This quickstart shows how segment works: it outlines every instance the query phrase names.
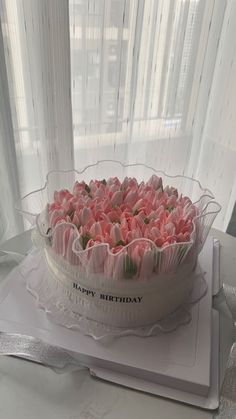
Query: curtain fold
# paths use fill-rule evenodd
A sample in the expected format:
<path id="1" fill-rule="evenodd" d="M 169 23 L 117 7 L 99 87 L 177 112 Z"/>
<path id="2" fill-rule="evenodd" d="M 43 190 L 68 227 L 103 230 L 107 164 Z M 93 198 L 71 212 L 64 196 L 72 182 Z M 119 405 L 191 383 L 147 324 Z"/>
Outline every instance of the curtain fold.
<path id="1" fill-rule="evenodd" d="M 0 236 L 9 237 L 27 227 L 14 212 L 14 202 L 18 197 L 42 186 L 49 170 L 80 168 L 102 159 L 116 159 L 126 163 L 142 162 L 171 174 L 183 174 L 200 178 L 203 185 L 212 189 L 223 208 L 221 215 L 217 217 L 215 227 L 226 230 L 236 197 L 234 120 L 235 96 L 235 36 L 236 6 L 234 0 L 91 0 L 0 0 L 0 185 L 2 193 L 0 204 Z"/>
<path id="2" fill-rule="evenodd" d="M 213 190 L 223 207 L 220 217 L 216 218 L 215 227 L 226 229 L 231 212 L 227 209 L 231 180 L 224 178 L 226 182 L 218 182 L 217 175 L 213 178 L 207 175 L 199 158 L 204 140 L 204 131 L 213 81 L 217 70 L 216 65 L 221 44 L 227 45 L 224 28 L 227 23 L 227 15 L 232 8 L 232 0 L 191 0 L 187 1 L 177 0 L 153 1 L 135 0 L 114 2 L 108 1 L 99 2 L 92 0 L 70 0 L 71 75 L 74 136 L 75 166 L 82 167 L 85 161 L 90 164 L 102 158 L 112 158 L 127 162 L 143 162 L 171 174 L 180 174 L 201 178 L 202 184 Z M 211 163 L 219 168 L 219 160 Z M 233 166 L 231 161 L 229 172 L 233 172 Z M 218 82 L 213 85 L 214 92 L 217 87 Z M 221 192 L 220 188 L 225 188 L 225 193 Z M 231 23 L 236 20 L 232 16 Z M 205 156 L 210 157 L 206 151 Z"/>
<path id="3" fill-rule="evenodd" d="M 236 2 L 233 0 L 227 2 L 222 29 L 217 56 L 214 68 L 214 74 L 211 91 L 209 97 L 206 118 L 202 135 L 201 147 L 198 151 L 200 156 L 195 163 L 195 175 L 202 183 L 207 181 L 209 188 L 213 190 L 218 199 L 222 204 L 222 209 L 216 220 L 215 226 L 226 232 L 236 200 L 236 138 L 235 134 L 236 130 L 236 23 Z"/>
<path id="4" fill-rule="evenodd" d="M 101 158 L 113 158 L 127 162 L 145 162 L 161 170 L 174 174 L 195 174 L 196 164 L 200 147 L 218 47 L 227 0 L 216 1 L 192 0 L 187 1 L 179 0 L 128 0 L 112 1 L 70 0 L 71 77 L 75 163 L 76 167 L 82 167 L 85 161 L 91 164 Z"/>
<path id="5" fill-rule="evenodd" d="M 2 32 L 0 25 L 0 186 L 1 190 L 0 209 L 0 242 L 8 237 L 21 231 L 23 227 L 22 219 L 15 213 L 14 208 L 15 199 L 19 194 L 18 169 L 15 147 L 15 143 L 11 113 L 9 98 L 9 92 L 7 80 L 7 74 L 5 62 Z"/>
<path id="6" fill-rule="evenodd" d="M 40 187 L 44 184 L 46 175 L 49 170 L 65 169 L 74 169 L 74 157 L 70 77 L 69 11 L 67 2 L 63 0 L 1 0 L 0 15 L 3 38 L 0 46 L 4 51 L 3 59 L 6 63 L 7 75 L 2 83 L 3 88 L 9 93 L 7 101 L 2 102 L 0 110 L 5 114 L 4 119 L 7 123 L 9 118 L 11 122 L 7 129 L 2 124 L 2 146 L 11 160 L 1 177 L 1 187 L 10 191 L 12 198 L 2 201 L 2 206 L 7 214 L 9 208 L 14 208 L 14 201 L 29 192 Z M 17 178 L 17 186 L 5 188 L 5 180 L 6 176 Z M 8 236 L 20 230 L 16 228 L 8 231 Z M 17 217 L 15 213 L 8 218 L 13 220 Z M 1 154 L 0 160 L 5 160 L 4 154 Z M 9 153 L 10 143 L 12 152 Z M 10 108 L 6 106 L 9 101 Z M 11 133 L 7 132 L 11 127 Z"/>

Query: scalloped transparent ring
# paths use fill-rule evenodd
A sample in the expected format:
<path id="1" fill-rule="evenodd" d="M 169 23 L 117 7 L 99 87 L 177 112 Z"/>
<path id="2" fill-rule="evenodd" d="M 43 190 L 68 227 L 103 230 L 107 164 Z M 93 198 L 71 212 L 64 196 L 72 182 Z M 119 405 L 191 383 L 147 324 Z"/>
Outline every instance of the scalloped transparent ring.
<path id="1" fill-rule="evenodd" d="M 215 200 L 211 191 L 202 187 L 197 180 L 183 176 L 171 176 L 143 164 L 137 164 L 125 165 L 117 161 L 105 160 L 89 166 L 80 171 L 53 171 L 48 173 L 44 187 L 30 193 L 17 202 L 17 209 L 32 225 L 36 226 L 35 244 L 42 249 L 50 275 L 50 280 L 47 284 L 47 292 L 51 294 L 51 300 L 54 294 L 56 299 L 55 303 L 62 311 L 108 325 L 123 328 L 134 328 L 153 324 L 173 312 L 187 301 L 192 290 L 196 276 L 195 271 L 198 256 L 204 244 L 213 222 L 221 207 Z M 92 179 L 102 179 L 117 176 L 120 180 L 127 176 L 136 178 L 138 182 L 147 181 L 154 174 L 162 178 L 164 184 L 172 186 L 184 195 L 189 197 L 198 209 L 198 215 L 193 220 L 194 227 L 188 242 L 171 244 L 163 248 L 158 248 L 155 243 L 148 239 L 135 239 L 116 254 L 111 253 L 107 244 L 102 244 L 89 249 L 81 250 L 78 245 L 80 237 L 78 230 L 73 223 L 63 222 L 56 225 L 53 230 L 48 233 L 49 225 L 45 209 L 48 202 L 52 202 L 54 191 L 67 188 L 72 191 L 75 181 L 84 181 L 88 182 Z M 112 259 L 111 266 L 115 266 L 119 257 L 124 259 L 140 241 L 148 242 L 150 253 L 150 261 L 153 265 L 153 273 L 148 279 L 140 277 L 133 279 L 114 279 L 111 268 L 109 276 L 105 275 L 103 268 L 105 262 L 108 258 Z M 54 251 L 51 244 L 55 235 L 61 239 L 59 254 Z M 65 247 L 64 234 L 70 230 L 70 239 Z M 96 260 L 96 274 L 93 270 L 95 263 L 90 263 L 91 259 Z M 59 300 L 64 302 L 59 305 Z"/>

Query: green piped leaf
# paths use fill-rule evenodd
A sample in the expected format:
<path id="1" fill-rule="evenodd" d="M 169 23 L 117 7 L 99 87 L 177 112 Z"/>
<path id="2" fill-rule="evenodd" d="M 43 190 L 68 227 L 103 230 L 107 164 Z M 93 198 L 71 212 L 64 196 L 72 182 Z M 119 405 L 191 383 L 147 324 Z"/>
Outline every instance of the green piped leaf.
<path id="1" fill-rule="evenodd" d="M 82 247 L 85 251 L 88 241 L 89 241 L 91 237 L 90 236 L 86 234 L 87 235 L 83 235 L 81 236 L 82 242 Z"/>
<path id="2" fill-rule="evenodd" d="M 89 194 L 91 190 L 89 186 L 86 184 L 85 183 L 85 188 L 84 188 L 87 193 Z"/>
<path id="3" fill-rule="evenodd" d="M 160 261 L 160 252 L 158 251 L 154 251 L 154 257 L 155 265 L 158 266 Z"/>
<path id="4" fill-rule="evenodd" d="M 180 252 L 179 261 L 181 262 L 185 255 L 188 249 L 188 245 L 183 245 L 181 248 L 179 254 Z"/>
<path id="5" fill-rule="evenodd" d="M 121 240 L 117 242 L 116 245 L 117 246 L 125 246 L 125 242 L 122 240 Z"/>
<path id="6" fill-rule="evenodd" d="M 167 211 L 172 212 L 174 209 L 175 208 L 174 205 L 166 205 L 166 210 L 169 210 Z"/>
<path id="7" fill-rule="evenodd" d="M 68 215 L 72 221 L 74 214 L 74 210 L 72 210 L 72 211 L 68 213 Z"/>
<path id="8" fill-rule="evenodd" d="M 124 276 L 126 279 L 130 279 L 134 276 L 136 275 L 137 271 L 137 267 L 135 263 L 134 263 L 130 257 L 131 256 L 126 255 L 124 263 Z"/>

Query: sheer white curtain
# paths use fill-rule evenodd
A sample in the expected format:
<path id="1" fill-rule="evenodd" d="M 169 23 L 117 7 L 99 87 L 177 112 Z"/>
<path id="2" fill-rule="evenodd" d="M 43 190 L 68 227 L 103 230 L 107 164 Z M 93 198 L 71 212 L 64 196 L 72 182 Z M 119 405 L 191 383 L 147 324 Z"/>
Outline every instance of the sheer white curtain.
<path id="1" fill-rule="evenodd" d="M 0 209 L 0 241 L 5 238 L 8 234 L 13 234 L 22 228 L 22 220 L 15 214 L 14 205 L 15 197 L 19 195 L 19 186 L 16 167 L 17 163 L 15 148 L 15 142 L 11 116 L 11 112 L 9 100 L 9 91 L 7 81 L 7 75 L 4 56 L 3 41 L 1 27 L 0 28 L 0 186 L 1 190 Z"/>
<path id="2" fill-rule="evenodd" d="M 227 44 L 231 45 L 235 35 L 233 31 L 236 22 L 235 1 L 167 0 L 152 0 L 88 1 L 70 0 L 71 75 L 74 134 L 75 166 L 80 167 L 85 161 L 91 163 L 102 158 L 113 158 L 128 162 L 143 162 L 172 174 L 178 173 L 197 177 L 215 193 L 217 198 L 223 205 L 223 209 L 215 224 L 216 227 L 226 229 L 231 213 L 227 207 L 231 195 L 232 204 L 236 197 L 231 192 L 232 183 L 234 178 L 234 166 L 232 157 L 226 162 L 232 151 L 227 145 L 225 136 L 221 134 L 221 141 L 226 149 L 224 165 L 230 164 L 222 176 L 221 163 L 218 156 L 220 153 L 218 147 L 213 159 L 208 143 L 205 139 L 209 124 L 215 125 L 215 134 L 211 137 L 217 136 L 217 106 L 214 97 L 217 91 L 222 88 L 218 73 L 218 62 L 221 58 L 222 50 L 226 55 L 220 69 L 222 76 L 233 58 L 234 47 L 227 48 Z M 223 130 L 227 126 L 228 132 L 235 132 L 223 115 L 220 121 Z M 230 17 L 231 33 L 225 29 L 228 24 L 228 15 Z M 231 103 L 231 113 L 235 111 L 235 104 Z M 214 112 L 209 114 L 211 106 Z M 232 71 L 231 77 L 236 77 Z M 206 162 L 210 157 L 211 163 Z"/>
<path id="3" fill-rule="evenodd" d="M 17 213 L 9 215 L 9 211 L 14 207 L 14 201 L 20 196 L 44 185 L 46 173 L 53 169 L 66 169 L 73 168 L 74 161 L 73 152 L 73 140 L 70 77 L 69 9 L 66 1 L 56 0 L 0 0 L 0 22 L 2 37 L 0 41 L 1 60 L 0 65 L 0 79 L 1 87 L 5 93 L 5 98 L 1 97 L 0 114 L 4 121 L 2 127 L 0 143 L 4 151 L 0 155 L 1 177 L 1 189 L 4 193 L 4 198 L 1 202 L 1 217 L 8 220 L 10 224 L 6 230 L 7 236 L 14 234 L 23 227 L 14 222 Z M 8 177 L 13 178 L 10 185 L 7 179 Z M 8 161 L 4 158 L 7 153 Z"/>
<path id="4" fill-rule="evenodd" d="M 235 95 L 230 86 L 235 86 L 236 77 L 234 72 L 236 7 L 234 0 L 102 0 L 0 0 L 0 166 L 2 198 L 0 202 L 0 224 L 9 237 L 23 228 L 12 208 L 15 198 L 43 185 L 47 170 L 56 169 L 80 168 L 99 159 L 112 158 L 127 162 L 143 162 L 171 173 L 181 173 L 199 177 L 204 184 L 214 191 L 224 209 L 215 226 L 225 230 L 235 198 L 234 154 L 235 150 L 234 129 Z"/>
<path id="5" fill-rule="evenodd" d="M 213 81 L 208 103 L 207 114 L 201 139 L 201 144 L 198 150 L 199 159 L 195 163 L 194 175 L 202 181 L 208 184 L 210 188 L 214 191 L 219 201 L 223 207 L 221 212 L 217 217 L 217 227 L 225 231 L 228 225 L 236 199 L 236 1 L 232 0 L 227 2 L 227 6 L 224 19 L 215 67 Z"/>

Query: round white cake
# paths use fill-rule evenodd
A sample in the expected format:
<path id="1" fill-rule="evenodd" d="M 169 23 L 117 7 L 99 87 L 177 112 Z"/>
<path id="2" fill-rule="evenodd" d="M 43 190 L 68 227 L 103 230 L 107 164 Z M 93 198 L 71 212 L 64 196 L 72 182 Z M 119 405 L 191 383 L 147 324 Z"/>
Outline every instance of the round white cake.
<path id="1" fill-rule="evenodd" d="M 69 174 L 73 173 L 75 180 L 69 184 L 70 188 L 52 190 L 55 179 L 55 172 L 48 176 L 46 185 L 40 192 L 48 197 L 46 206 L 38 215 L 36 221 L 38 233 L 43 239 L 43 250 L 48 268 L 47 287 L 58 291 L 61 296 L 59 305 L 62 311 L 121 328 L 133 328 L 152 324 L 173 312 L 187 300 L 193 288 L 198 254 L 202 248 L 211 225 L 220 207 L 213 200 L 212 194 L 201 186 L 198 182 L 181 176 L 169 177 L 143 165 L 125 166 L 117 162 L 107 162 L 111 170 L 107 170 L 106 162 L 101 162 L 87 168 L 81 172 L 65 172 L 67 179 Z M 183 193 L 191 189 L 195 194 L 195 201 Z M 107 177 L 95 179 L 96 171 Z M 54 177 L 50 184 L 50 176 Z M 60 172 L 60 179 L 64 175 Z"/>

